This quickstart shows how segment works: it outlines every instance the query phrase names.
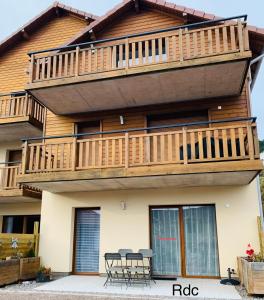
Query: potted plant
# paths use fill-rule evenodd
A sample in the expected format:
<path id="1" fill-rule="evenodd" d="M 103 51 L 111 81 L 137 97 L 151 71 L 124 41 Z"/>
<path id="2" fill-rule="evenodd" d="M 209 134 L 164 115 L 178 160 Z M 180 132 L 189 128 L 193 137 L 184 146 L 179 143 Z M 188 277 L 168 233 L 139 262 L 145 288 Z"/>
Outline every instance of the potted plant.
<path id="1" fill-rule="evenodd" d="M 41 266 L 39 269 L 38 273 L 37 271 L 37 276 L 36 281 L 39 282 L 49 282 L 51 279 L 51 268 L 48 268 L 44 266 Z"/>
<path id="2" fill-rule="evenodd" d="M 20 280 L 24 280 L 35 279 L 40 268 L 40 257 L 36 257 L 33 248 L 31 248 L 23 255 L 25 256 L 20 259 Z"/>
<path id="3" fill-rule="evenodd" d="M 248 247 L 246 251 L 247 257 L 239 257 L 238 260 L 238 269 L 239 275 L 241 282 L 241 284 L 245 286 L 246 289 L 249 294 L 264 294 L 264 257 L 263 253 L 256 254 L 254 249 L 252 248 L 251 244 L 248 244 Z"/>

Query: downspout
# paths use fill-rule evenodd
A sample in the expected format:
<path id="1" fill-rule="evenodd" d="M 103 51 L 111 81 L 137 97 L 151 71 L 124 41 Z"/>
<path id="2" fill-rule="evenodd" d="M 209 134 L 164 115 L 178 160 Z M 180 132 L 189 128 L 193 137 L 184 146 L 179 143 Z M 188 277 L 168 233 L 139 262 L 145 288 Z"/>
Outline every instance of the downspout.
<path id="1" fill-rule="evenodd" d="M 258 174 L 257 179 L 257 190 L 258 194 L 259 206 L 260 217 L 263 231 L 264 231 L 264 223 L 263 208 L 261 195 L 260 182 L 260 177 Z"/>
<path id="2" fill-rule="evenodd" d="M 250 76 L 252 81 L 251 84 L 251 90 L 252 90 L 256 81 L 257 76 L 259 72 L 262 62 L 264 58 L 264 48 L 263 46 L 262 52 L 263 53 L 251 61 L 250 66 L 251 66 L 256 63 L 257 63 L 257 65 L 254 78 L 252 80 L 251 73 L 250 71 Z M 257 188 L 259 207 L 260 216 L 263 232 L 264 230 L 264 222 L 263 209 L 261 193 L 260 182 L 260 177 L 258 174 L 257 179 Z"/>
<path id="3" fill-rule="evenodd" d="M 251 66 L 256 63 L 257 63 L 255 74 L 255 75 L 251 83 L 251 90 L 253 90 L 256 80 L 257 77 L 260 70 L 261 65 L 264 57 L 264 48 L 263 48 L 261 53 L 263 53 L 251 61 L 250 66 Z"/>

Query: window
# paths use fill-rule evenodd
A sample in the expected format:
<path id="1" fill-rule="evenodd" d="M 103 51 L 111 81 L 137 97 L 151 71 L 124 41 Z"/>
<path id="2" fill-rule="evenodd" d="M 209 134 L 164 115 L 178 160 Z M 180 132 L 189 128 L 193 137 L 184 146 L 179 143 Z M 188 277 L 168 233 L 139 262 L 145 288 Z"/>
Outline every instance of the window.
<path id="1" fill-rule="evenodd" d="M 34 231 L 34 225 L 35 221 L 40 223 L 40 215 L 26 215 L 28 216 L 22 215 L 18 215 L 16 216 L 4 216 L 3 219 L 2 233 L 7 233 L 22 234 L 20 233 L 28 234 L 32 234 Z"/>
<path id="2" fill-rule="evenodd" d="M 76 123 L 76 132 L 77 134 L 92 133 L 100 132 L 101 128 L 100 123 L 100 121 L 96 120 L 97 121 L 92 121 Z M 82 136 L 77 138 L 79 139 L 96 138 L 100 137 L 98 136 L 100 135 L 90 135 L 92 136 L 86 135 L 88 136 Z"/>
<path id="3" fill-rule="evenodd" d="M 7 159 L 11 166 L 17 165 L 21 162 L 22 158 L 22 150 L 10 150 L 8 151 L 8 155 Z"/>
<path id="4" fill-rule="evenodd" d="M 178 112 L 159 114 L 155 114 L 147 116 L 147 121 L 148 127 L 152 127 L 166 125 L 183 124 L 187 124 L 197 122 L 207 122 L 208 120 L 208 111 L 206 110 L 201 110 L 199 111 L 188 111 Z M 166 128 L 162 129 L 151 130 L 148 132 L 154 132 L 167 131 L 171 130 L 174 131 L 178 129 L 176 128 Z M 199 125 L 199 128 L 204 127 L 206 127 L 206 125 Z M 190 127 L 194 127 L 196 126 L 192 126 Z"/>

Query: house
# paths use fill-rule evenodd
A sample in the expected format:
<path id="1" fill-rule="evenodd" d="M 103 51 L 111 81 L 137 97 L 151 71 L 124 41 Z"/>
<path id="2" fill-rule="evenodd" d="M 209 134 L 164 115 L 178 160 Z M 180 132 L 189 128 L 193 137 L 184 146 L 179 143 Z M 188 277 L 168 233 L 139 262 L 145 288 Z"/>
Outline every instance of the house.
<path id="1" fill-rule="evenodd" d="M 0 207 L 4 225 L 8 216 L 16 227 L 16 215 L 41 215 L 40 238 L 40 255 L 43 263 L 62 275 L 73 274 L 104 274 L 104 253 L 126 248 L 135 251 L 142 248 L 153 248 L 153 271 L 155 276 L 169 278 L 177 276 L 189 277 L 216 278 L 225 276 L 229 267 L 237 269 L 236 257 L 244 254 L 249 241 L 259 250 L 257 219 L 260 213 L 256 178 L 262 169 L 257 142 L 256 119 L 251 115 L 250 96 L 260 65 L 260 59 L 253 60 L 261 55 L 264 44 L 264 30 L 247 25 L 246 16 L 223 18 L 163 1 L 143 0 L 125 0 L 101 17 L 83 13 L 57 3 L 10 38 L 0 46 L 0 74 L 7 86 L 1 92 L 10 94 L 13 100 L 14 90 L 21 91 L 43 109 L 42 135 L 32 132 L 18 136 L 23 140 L 22 164 L 16 178 L 18 185 L 43 192 L 41 200 L 36 203 L 7 202 Z M 16 75 L 20 82 L 10 81 Z M 20 65 L 11 62 L 22 60 Z M 28 67 L 28 77 L 23 71 Z M 21 143 L 16 139 L 18 150 Z M 3 147 L 3 153 L 9 150 Z"/>

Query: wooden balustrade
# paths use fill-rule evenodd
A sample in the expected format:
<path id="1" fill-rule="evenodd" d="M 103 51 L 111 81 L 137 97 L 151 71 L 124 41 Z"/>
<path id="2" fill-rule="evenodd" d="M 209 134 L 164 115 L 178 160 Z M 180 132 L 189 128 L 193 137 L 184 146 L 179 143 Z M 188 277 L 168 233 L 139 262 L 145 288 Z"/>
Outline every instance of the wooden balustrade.
<path id="1" fill-rule="evenodd" d="M 229 23 L 196 29 L 181 29 L 148 35 L 145 35 L 96 44 L 96 46 L 90 44 L 81 48 L 78 45 L 74 50 L 61 52 L 37 53 L 31 55 L 30 81 L 31 83 L 40 81 L 85 75 L 116 70 L 133 68 L 153 64 L 159 64 L 173 62 L 181 62 L 187 60 L 239 52 L 249 51 L 248 32 L 246 24 L 240 21 Z"/>
<path id="2" fill-rule="evenodd" d="M 259 152 L 255 124 L 246 123 L 219 127 L 210 127 L 197 129 L 179 128 L 165 132 L 137 134 L 124 133 L 109 137 L 80 139 L 75 138 L 69 138 L 57 139 L 53 142 L 51 138 L 42 143 L 25 143 L 24 148 L 22 173 L 29 173 L 86 170 L 96 168 L 127 168 L 139 166 L 151 166 L 165 164 L 187 164 L 242 160 L 253 160 L 259 158 Z"/>
<path id="3" fill-rule="evenodd" d="M 20 166 L 3 166 L 5 167 L 0 167 L 0 190 L 6 190 L 15 189 L 19 188 L 19 184 L 17 182 L 17 175 L 19 174 L 20 170 Z"/>
<path id="4" fill-rule="evenodd" d="M 44 120 L 44 107 L 38 102 L 34 100 L 31 96 L 26 93 L 24 94 L 14 94 L 0 95 L 0 118 L 22 117 L 29 116 L 35 119 L 41 123 L 43 124 Z"/>

